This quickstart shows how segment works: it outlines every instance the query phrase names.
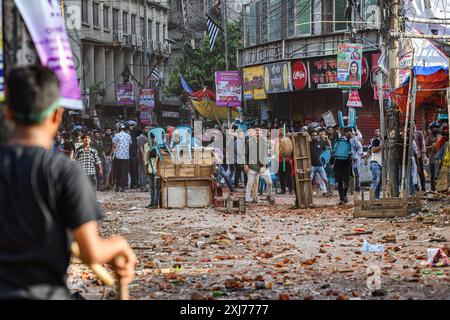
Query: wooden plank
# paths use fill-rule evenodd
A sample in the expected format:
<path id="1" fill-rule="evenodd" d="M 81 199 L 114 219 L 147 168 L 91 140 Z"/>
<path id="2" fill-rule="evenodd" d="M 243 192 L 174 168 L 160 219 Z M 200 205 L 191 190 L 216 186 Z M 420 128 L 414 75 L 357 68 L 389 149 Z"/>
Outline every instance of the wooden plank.
<path id="1" fill-rule="evenodd" d="M 307 140 L 307 135 L 301 134 L 295 134 L 291 137 L 293 144 L 294 150 L 293 159 L 294 157 L 295 179 L 297 194 L 297 206 L 301 207 L 308 208 L 312 205 L 312 189 L 310 177 L 310 166 L 311 168 L 310 159 L 309 144 Z"/>
<path id="2" fill-rule="evenodd" d="M 354 217 L 379 218 L 398 217 L 408 216 L 408 211 L 402 208 L 397 209 L 381 210 L 359 210 L 361 209 L 355 207 L 354 213 Z"/>

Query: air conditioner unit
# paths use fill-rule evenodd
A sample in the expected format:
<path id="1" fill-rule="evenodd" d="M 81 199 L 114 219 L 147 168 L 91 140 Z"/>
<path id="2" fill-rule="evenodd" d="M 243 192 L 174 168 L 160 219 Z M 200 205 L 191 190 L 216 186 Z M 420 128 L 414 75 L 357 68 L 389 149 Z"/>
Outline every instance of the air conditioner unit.
<path id="1" fill-rule="evenodd" d="M 123 41 L 123 32 L 121 31 L 114 31 L 113 35 L 114 39 L 114 41 L 118 43 L 122 43 Z"/>
<path id="2" fill-rule="evenodd" d="M 137 45 L 138 47 L 142 47 L 143 45 L 143 38 L 141 36 L 137 36 Z"/>
<path id="3" fill-rule="evenodd" d="M 137 36 L 134 34 L 133 34 L 129 36 L 131 43 L 132 46 L 137 46 Z"/>

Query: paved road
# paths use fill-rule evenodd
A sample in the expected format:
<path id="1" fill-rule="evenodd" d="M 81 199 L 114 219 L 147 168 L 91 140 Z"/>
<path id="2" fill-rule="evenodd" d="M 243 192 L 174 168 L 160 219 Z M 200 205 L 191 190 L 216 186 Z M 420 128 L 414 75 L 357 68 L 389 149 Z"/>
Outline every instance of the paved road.
<path id="1" fill-rule="evenodd" d="M 351 205 L 337 207 L 338 197 L 326 198 L 315 196 L 316 208 L 308 210 L 291 210 L 294 200 L 293 196 L 277 196 L 275 206 L 257 205 L 249 207 L 245 214 L 228 214 L 209 209 L 168 210 L 164 209 L 150 210 L 144 208 L 149 202 L 147 193 L 128 192 L 124 193 L 105 192 L 97 194 L 107 216 L 101 224 L 101 235 L 121 234 L 128 238 L 139 259 L 136 280 L 129 286 L 132 299 L 222 299 L 450 299 L 450 267 L 432 269 L 425 266 L 428 248 L 447 245 L 450 238 L 449 214 L 443 209 L 446 204 L 438 202 L 426 202 L 422 213 L 405 218 L 385 219 L 353 219 Z M 70 286 L 88 298 L 101 299 L 113 299 L 114 290 L 102 287 L 85 266 L 74 260 L 70 270 Z M 367 253 L 362 251 L 363 240 L 384 245 L 384 253 Z M 374 233 L 368 235 L 344 236 L 357 228 L 363 228 Z M 371 289 L 367 286 L 368 279 L 374 283 Z M 441 239 L 445 242 L 429 242 Z M 381 290 L 375 290 L 377 282 Z"/>

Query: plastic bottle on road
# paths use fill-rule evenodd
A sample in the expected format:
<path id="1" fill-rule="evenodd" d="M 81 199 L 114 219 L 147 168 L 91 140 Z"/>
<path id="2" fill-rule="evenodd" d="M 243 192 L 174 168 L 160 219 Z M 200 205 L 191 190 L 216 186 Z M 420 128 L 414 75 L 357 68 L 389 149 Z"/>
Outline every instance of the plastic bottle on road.
<path id="1" fill-rule="evenodd" d="M 366 240 L 365 239 L 363 244 L 362 251 L 365 252 L 374 252 L 379 253 L 384 251 L 384 246 L 380 244 L 371 244 Z"/>

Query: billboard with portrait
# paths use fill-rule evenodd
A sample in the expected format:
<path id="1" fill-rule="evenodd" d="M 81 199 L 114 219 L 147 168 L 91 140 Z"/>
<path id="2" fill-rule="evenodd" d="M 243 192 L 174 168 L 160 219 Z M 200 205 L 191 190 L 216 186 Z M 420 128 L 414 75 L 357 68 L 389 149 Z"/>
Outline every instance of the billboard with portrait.
<path id="1" fill-rule="evenodd" d="M 363 56 L 362 51 L 362 44 L 341 44 L 338 46 L 337 67 L 337 80 L 339 88 L 346 89 L 360 89 L 361 87 L 362 60 Z"/>

